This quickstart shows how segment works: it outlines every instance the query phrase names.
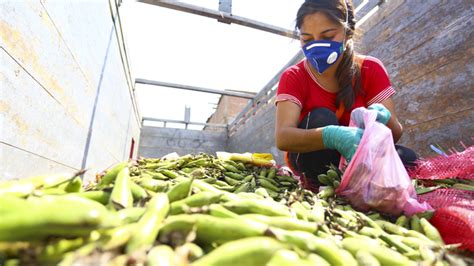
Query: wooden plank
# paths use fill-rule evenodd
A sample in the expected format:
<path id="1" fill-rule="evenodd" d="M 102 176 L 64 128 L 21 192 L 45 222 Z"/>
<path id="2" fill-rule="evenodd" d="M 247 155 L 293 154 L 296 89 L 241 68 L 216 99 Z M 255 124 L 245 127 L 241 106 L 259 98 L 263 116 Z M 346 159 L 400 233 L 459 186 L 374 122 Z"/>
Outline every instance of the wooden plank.
<path id="1" fill-rule="evenodd" d="M 402 89 L 396 94 L 394 99 L 397 104 L 397 114 L 405 125 L 413 125 L 462 111 L 471 108 L 474 104 L 474 56 L 470 56 L 450 63 L 415 80 L 404 85 Z"/>
<path id="2" fill-rule="evenodd" d="M 78 168 L 67 166 L 57 161 L 51 160 L 40 155 L 32 153 L 16 147 L 0 142 L 0 161 L 2 162 L 0 165 L 0 182 L 5 180 L 18 179 L 33 176 L 53 174 L 64 173 L 73 173 L 79 170 Z"/>
<path id="3" fill-rule="evenodd" d="M 0 116 L 2 120 L 2 132 L 0 136 L 1 141 L 42 156 L 50 160 L 60 162 L 71 167 L 80 168 L 80 164 L 87 131 L 77 121 L 73 119 L 65 112 L 64 108 L 19 65 L 4 50 L 0 48 L 0 81 L 2 93 L 0 100 Z"/>
<path id="4" fill-rule="evenodd" d="M 432 12 L 435 7 L 439 5 L 441 0 L 431 0 L 427 1 L 407 1 L 402 5 L 401 5 L 390 14 L 390 18 L 385 19 L 368 30 L 364 35 L 361 47 L 364 47 L 364 53 L 371 54 L 373 50 L 377 48 L 382 43 L 390 39 L 397 38 L 392 36 L 400 32 L 405 28 L 421 17 L 426 16 L 426 13 Z M 429 14 L 428 17 L 432 18 Z"/>
<path id="5" fill-rule="evenodd" d="M 467 145 L 474 145 L 472 136 L 474 121 L 474 109 L 472 108 L 455 114 L 451 114 L 425 123 L 418 124 L 414 126 L 406 128 L 401 140 L 400 143 L 413 149 L 422 156 L 426 157 L 436 155 L 429 147 L 430 144 L 439 144 L 444 149 L 448 149 L 454 146 L 457 150 L 461 150 L 459 142 L 462 141 Z"/>
<path id="6" fill-rule="evenodd" d="M 379 50 L 388 51 L 389 48 L 392 53 L 388 53 L 390 59 L 395 59 L 415 48 L 428 41 L 434 36 L 445 28 L 453 27 L 453 24 L 459 23 L 459 20 L 465 20 L 469 18 L 472 13 L 471 6 L 473 4 L 466 0 L 454 0 L 450 1 L 440 1 L 436 8 L 414 19 L 410 19 L 409 22 L 398 26 L 398 31 L 394 31 L 391 35 L 389 39 L 379 38 L 372 38 L 369 36 L 378 36 L 374 33 L 378 28 L 370 29 L 364 37 L 364 46 L 369 47 L 371 43 L 374 48 L 367 51 L 371 54 L 377 54 Z M 404 4 L 399 8 L 402 10 L 407 8 L 411 8 L 415 10 L 425 10 L 418 6 L 425 6 L 425 3 L 419 2 L 409 3 Z M 386 23 L 398 23 L 397 13 L 386 18 Z M 436 16 L 436 20 L 432 19 Z"/>
<path id="7" fill-rule="evenodd" d="M 357 7 L 355 8 L 356 14 L 356 20 L 359 21 L 362 19 L 367 20 L 363 18 L 374 8 L 379 4 L 379 1 L 377 0 L 364 0 L 362 4 L 364 4 L 361 8 Z"/>
<path id="8" fill-rule="evenodd" d="M 358 44 L 361 40 L 368 39 L 365 33 L 369 31 L 378 24 L 390 17 L 393 12 L 403 4 L 405 3 L 405 0 L 391 0 L 387 1 L 379 6 L 379 10 L 368 19 L 359 27 L 356 30 L 357 34 L 356 35 L 356 44 Z M 357 49 L 360 53 L 364 54 L 368 53 L 365 45 L 357 45 Z"/>
<path id="9" fill-rule="evenodd" d="M 405 54 L 399 58 L 387 67 L 390 73 L 395 79 L 394 86 L 401 87 L 405 84 L 418 78 L 432 71 L 435 71 L 445 64 L 474 56 L 474 47 L 472 44 L 474 41 L 474 30 L 472 26 L 474 23 L 474 16 L 469 17 L 461 16 L 451 21 L 453 22 L 445 27 L 436 25 L 432 25 L 433 28 L 437 28 L 437 32 L 426 42 Z M 464 71 L 460 64 L 455 72 Z M 391 49 L 390 54 L 397 53 L 396 49 Z"/>

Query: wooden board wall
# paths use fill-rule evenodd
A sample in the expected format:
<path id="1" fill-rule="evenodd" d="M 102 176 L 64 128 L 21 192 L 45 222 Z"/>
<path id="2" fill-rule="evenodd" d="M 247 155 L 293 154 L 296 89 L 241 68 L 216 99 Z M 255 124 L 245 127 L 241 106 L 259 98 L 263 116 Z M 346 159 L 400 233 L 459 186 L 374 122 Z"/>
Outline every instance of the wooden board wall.
<path id="1" fill-rule="evenodd" d="M 88 169 L 87 177 L 93 177 L 96 172 L 104 169 L 117 161 L 128 159 L 131 139 L 139 140 L 140 120 L 134 101 L 129 75 L 123 59 L 123 41 L 120 37 L 120 25 L 114 23 L 118 16 L 115 1 L 74 1 L 7 0 L 0 3 L 0 180 L 36 175 L 60 172 L 72 172 L 84 167 Z"/>
<path id="2" fill-rule="evenodd" d="M 397 114 L 405 129 L 401 143 L 416 150 L 421 156 L 434 156 L 433 151 L 429 148 L 429 144 L 437 144 L 446 150 L 453 147 L 460 151 L 460 140 L 467 145 L 473 145 L 474 117 L 474 45 L 474 6 L 471 0 L 456 0 L 404 1 L 388 1 L 377 14 L 360 29 L 364 32 L 356 47 L 364 54 L 377 57 L 385 64 L 393 85 L 397 91 L 394 100 L 397 106 Z"/>

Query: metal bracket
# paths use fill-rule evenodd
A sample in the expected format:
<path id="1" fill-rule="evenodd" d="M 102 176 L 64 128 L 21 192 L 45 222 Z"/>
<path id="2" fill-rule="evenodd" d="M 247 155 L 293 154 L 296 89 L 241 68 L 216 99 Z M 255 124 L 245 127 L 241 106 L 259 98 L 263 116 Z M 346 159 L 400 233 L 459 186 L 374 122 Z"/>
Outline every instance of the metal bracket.
<path id="1" fill-rule="evenodd" d="M 225 16 L 224 17 L 224 12 L 227 16 L 232 16 L 232 0 L 219 0 L 219 9 L 218 7 L 219 12 L 223 15 L 221 17 L 217 19 L 220 22 L 228 24 L 231 24 L 231 20 Z"/>

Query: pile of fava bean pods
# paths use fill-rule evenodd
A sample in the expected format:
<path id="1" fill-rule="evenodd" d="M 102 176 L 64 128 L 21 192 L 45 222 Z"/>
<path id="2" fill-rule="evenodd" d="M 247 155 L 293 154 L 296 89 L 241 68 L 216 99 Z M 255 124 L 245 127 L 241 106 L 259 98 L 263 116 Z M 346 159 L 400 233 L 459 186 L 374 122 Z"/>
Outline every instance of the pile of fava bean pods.
<path id="1" fill-rule="evenodd" d="M 338 185 L 341 173 L 332 166 L 326 177 L 318 177 L 328 185 L 316 193 L 303 189 L 291 173 L 274 166 L 262 166 L 237 161 L 220 159 L 207 153 L 185 155 L 172 159 L 154 159 L 146 158 L 117 164 L 97 176 L 93 182 L 83 183 L 79 173 L 72 175 L 51 175 L 0 182 L 0 265 L 227 265 L 251 266 L 256 265 L 463 265 L 470 263 L 458 253 L 457 245 L 445 245 L 438 232 L 429 222 L 429 212 L 410 217 L 390 217 L 374 212 L 364 213 L 356 211 L 334 193 L 334 186 Z"/>

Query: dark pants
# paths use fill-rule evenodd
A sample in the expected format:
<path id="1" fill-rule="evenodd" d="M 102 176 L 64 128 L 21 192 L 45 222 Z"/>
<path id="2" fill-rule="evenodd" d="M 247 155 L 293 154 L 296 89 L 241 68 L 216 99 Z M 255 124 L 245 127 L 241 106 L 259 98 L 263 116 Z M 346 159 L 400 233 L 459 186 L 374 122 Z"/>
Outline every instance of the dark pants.
<path id="1" fill-rule="evenodd" d="M 317 176 L 322 173 L 326 173 L 330 164 L 337 166 L 339 165 L 340 155 L 336 150 L 325 149 L 327 150 L 323 150 L 305 153 L 288 153 L 288 159 L 292 169 L 304 175 L 307 182 L 313 187 L 317 187 L 320 185 L 317 179 Z M 329 125 L 339 125 L 339 123 L 335 113 L 325 108 L 317 108 L 310 112 L 301 122 L 298 127 L 300 128 L 307 129 L 323 127 Z M 418 157 L 414 151 L 400 145 L 394 145 L 401 160 L 406 168 L 414 166 Z"/>

